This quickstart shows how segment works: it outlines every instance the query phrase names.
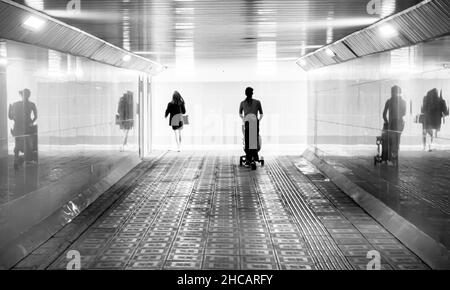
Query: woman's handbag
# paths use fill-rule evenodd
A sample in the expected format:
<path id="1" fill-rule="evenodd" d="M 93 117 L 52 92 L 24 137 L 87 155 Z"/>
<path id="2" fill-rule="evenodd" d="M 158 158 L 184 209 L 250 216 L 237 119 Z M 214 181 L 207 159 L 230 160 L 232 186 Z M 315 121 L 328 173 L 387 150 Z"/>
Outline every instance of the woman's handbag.
<path id="1" fill-rule="evenodd" d="M 182 117 L 182 121 L 184 125 L 189 125 L 189 115 L 183 115 Z"/>
<path id="2" fill-rule="evenodd" d="M 182 111 L 181 106 L 179 106 L 181 116 L 181 120 L 184 126 L 185 125 L 189 125 L 189 115 L 185 115 L 181 113 Z"/>

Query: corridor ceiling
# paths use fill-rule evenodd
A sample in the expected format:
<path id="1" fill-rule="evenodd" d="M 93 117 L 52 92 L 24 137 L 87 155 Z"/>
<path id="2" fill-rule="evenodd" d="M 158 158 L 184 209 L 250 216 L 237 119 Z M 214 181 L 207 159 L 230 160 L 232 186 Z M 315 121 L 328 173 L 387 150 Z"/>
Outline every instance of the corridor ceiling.
<path id="1" fill-rule="evenodd" d="M 418 0 L 194 0 L 22 0 L 18 2 L 42 11 L 65 22 L 88 32 L 113 44 L 167 65 L 173 64 L 176 59 L 258 59 L 278 61 L 294 61 L 299 57 L 322 46 L 335 41 L 380 19 L 422 2 Z"/>

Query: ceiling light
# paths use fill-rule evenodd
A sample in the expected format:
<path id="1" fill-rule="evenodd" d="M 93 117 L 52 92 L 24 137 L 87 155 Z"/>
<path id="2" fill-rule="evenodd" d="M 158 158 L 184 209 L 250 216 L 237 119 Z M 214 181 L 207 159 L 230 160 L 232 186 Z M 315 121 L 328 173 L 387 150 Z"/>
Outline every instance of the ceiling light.
<path id="1" fill-rule="evenodd" d="M 27 18 L 23 24 L 26 28 L 36 31 L 40 30 L 44 25 L 45 23 L 46 22 L 42 19 L 38 18 L 34 16 L 31 16 Z"/>
<path id="2" fill-rule="evenodd" d="M 397 30 L 392 26 L 388 24 L 384 24 L 379 28 L 379 32 L 383 37 L 388 38 L 395 36 L 398 34 Z"/>
<path id="3" fill-rule="evenodd" d="M 298 62 L 299 65 L 304 66 L 306 65 L 306 63 L 304 59 L 300 59 Z"/>
<path id="4" fill-rule="evenodd" d="M 328 55 L 334 57 L 336 55 L 331 49 L 327 48 L 326 47 L 325 51 Z"/>
<path id="5" fill-rule="evenodd" d="M 44 1 L 42 0 L 25 0 L 25 4 L 37 10 L 44 10 Z"/>
<path id="6" fill-rule="evenodd" d="M 131 60 L 131 56 L 129 55 L 125 55 L 122 60 L 125 62 L 127 62 Z"/>
<path id="7" fill-rule="evenodd" d="M 8 62 L 7 59 L 7 58 L 0 57 L 0 66 L 6 66 Z"/>

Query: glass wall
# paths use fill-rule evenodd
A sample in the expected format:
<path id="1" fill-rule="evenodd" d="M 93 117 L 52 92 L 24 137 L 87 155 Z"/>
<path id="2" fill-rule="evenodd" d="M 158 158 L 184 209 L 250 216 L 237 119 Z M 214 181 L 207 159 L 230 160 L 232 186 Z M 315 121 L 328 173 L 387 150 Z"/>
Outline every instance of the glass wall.
<path id="1" fill-rule="evenodd" d="M 0 71 L 0 132 L 1 136 L 0 165 L 0 249 L 7 242 L 36 223 L 44 219 L 79 194 L 94 185 L 120 166 L 138 158 L 139 150 L 139 119 L 137 114 L 139 90 L 139 73 L 117 68 L 59 52 L 9 41 L 0 41 L 1 60 Z"/>
<path id="2" fill-rule="evenodd" d="M 445 100 L 447 109 L 450 101 L 450 49 L 450 37 L 445 37 L 433 41 L 365 57 L 334 66 L 325 67 L 308 73 L 308 141 L 317 154 L 334 166 L 367 191 L 372 194 L 441 243 L 449 247 L 449 221 L 450 207 L 448 193 L 448 172 L 450 156 L 450 126 L 447 118 L 438 115 L 441 125 L 431 144 L 431 136 L 427 135 L 425 151 L 423 141 L 423 125 L 417 121 L 424 103 L 424 96 L 433 89 L 437 89 L 439 99 Z M 381 136 L 384 123 L 382 115 L 386 102 L 391 96 L 391 89 L 395 85 L 401 87 L 401 95 L 406 105 L 405 126 L 400 138 L 399 167 L 390 164 L 374 164 L 374 157 L 377 153 L 376 137 Z"/>

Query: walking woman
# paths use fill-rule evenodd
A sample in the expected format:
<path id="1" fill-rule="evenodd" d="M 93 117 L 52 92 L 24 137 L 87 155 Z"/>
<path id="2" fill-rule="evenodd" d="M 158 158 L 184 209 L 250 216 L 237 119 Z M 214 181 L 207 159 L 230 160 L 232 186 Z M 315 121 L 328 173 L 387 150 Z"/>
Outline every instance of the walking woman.
<path id="1" fill-rule="evenodd" d="M 181 131 L 183 128 L 183 116 L 186 112 L 185 103 L 183 99 L 178 91 L 174 91 L 172 101 L 168 103 L 167 108 L 165 114 L 166 119 L 168 115 L 170 115 L 169 122 L 169 126 L 172 126 L 175 136 L 177 147 L 178 152 L 182 151 L 181 150 L 181 144 L 182 140 L 181 135 Z"/>
<path id="2" fill-rule="evenodd" d="M 423 126 L 423 150 L 426 151 L 427 138 L 428 134 L 430 137 L 430 141 L 428 145 L 428 151 L 431 152 L 434 144 L 435 138 L 437 138 L 437 133 L 440 131 L 442 123 L 442 118 L 448 117 L 448 110 L 447 105 L 445 101 L 442 97 L 442 90 L 439 97 L 438 90 L 435 88 L 427 92 L 427 94 L 423 100 L 423 105 L 421 111 L 424 115 Z"/>

